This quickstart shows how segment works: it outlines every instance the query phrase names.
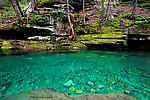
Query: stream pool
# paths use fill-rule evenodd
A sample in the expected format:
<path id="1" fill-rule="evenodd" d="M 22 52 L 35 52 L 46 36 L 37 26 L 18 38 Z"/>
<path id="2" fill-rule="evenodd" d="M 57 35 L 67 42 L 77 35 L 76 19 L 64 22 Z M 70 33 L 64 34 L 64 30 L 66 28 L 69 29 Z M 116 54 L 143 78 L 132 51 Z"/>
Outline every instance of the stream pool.
<path id="1" fill-rule="evenodd" d="M 19 55 L 1 55 L 0 58 L 0 97 L 22 92 L 45 88 L 52 88 L 56 90 L 56 91 L 60 91 L 69 95 L 83 94 L 88 93 L 96 93 L 100 94 L 115 93 L 121 93 L 145 100 L 150 100 L 150 52 L 140 52 L 134 51 L 134 52 L 102 51 L 71 51 L 63 50 L 65 51 L 60 51 L 44 52 Z"/>

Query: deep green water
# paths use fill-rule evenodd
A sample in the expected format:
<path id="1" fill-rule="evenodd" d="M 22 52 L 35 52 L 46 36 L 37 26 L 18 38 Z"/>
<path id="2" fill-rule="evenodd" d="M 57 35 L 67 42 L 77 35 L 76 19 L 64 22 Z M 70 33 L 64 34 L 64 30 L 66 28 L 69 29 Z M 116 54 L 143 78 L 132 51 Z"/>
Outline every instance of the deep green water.
<path id="1" fill-rule="evenodd" d="M 22 92 L 38 89 L 47 88 L 53 88 L 57 91 L 60 91 L 69 95 L 77 95 L 76 90 L 83 90 L 82 94 L 85 93 L 100 93 L 104 94 L 109 93 L 118 93 L 116 92 L 122 93 L 136 97 L 145 100 L 150 100 L 150 52 L 130 52 L 96 51 L 82 51 L 78 52 L 58 51 L 53 52 L 48 52 L 36 53 L 20 55 L 6 55 L 0 56 L 0 97 Z"/>

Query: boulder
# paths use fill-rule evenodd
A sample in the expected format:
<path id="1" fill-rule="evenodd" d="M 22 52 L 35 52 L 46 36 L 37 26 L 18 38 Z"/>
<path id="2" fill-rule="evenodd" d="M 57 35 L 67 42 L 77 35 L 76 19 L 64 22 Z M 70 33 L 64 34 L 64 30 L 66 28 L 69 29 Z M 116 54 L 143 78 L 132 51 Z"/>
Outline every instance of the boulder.
<path id="1" fill-rule="evenodd" d="M 128 95 L 118 93 L 104 94 L 88 94 L 76 95 L 68 96 L 65 94 L 60 92 L 56 92 L 54 89 L 46 88 L 48 89 L 43 89 L 35 90 L 28 92 L 21 93 L 17 94 L 10 95 L 5 97 L 0 98 L 0 100 L 36 100 L 34 99 L 39 100 L 139 100 L 141 99 L 137 99 Z"/>

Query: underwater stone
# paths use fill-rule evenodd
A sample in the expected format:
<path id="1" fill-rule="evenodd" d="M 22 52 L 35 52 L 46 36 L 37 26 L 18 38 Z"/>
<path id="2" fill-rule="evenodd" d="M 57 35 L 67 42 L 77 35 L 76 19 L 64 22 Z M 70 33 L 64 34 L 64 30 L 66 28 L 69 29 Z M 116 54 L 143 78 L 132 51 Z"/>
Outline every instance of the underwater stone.
<path id="1" fill-rule="evenodd" d="M 132 90 L 135 92 L 136 92 L 140 91 L 137 89 Z"/>
<path id="2" fill-rule="evenodd" d="M 93 89 L 90 90 L 93 92 L 95 92 L 95 90 Z"/>
<path id="3" fill-rule="evenodd" d="M 75 89 L 74 87 L 70 87 L 68 91 L 68 93 L 72 93 L 70 94 L 74 93 Z"/>
<path id="4" fill-rule="evenodd" d="M 16 84 L 15 87 L 16 88 L 20 85 Z"/>
<path id="5" fill-rule="evenodd" d="M 84 91 L 81 90 L 75 90 L 75 93 L 80 94 Z"/>
<path id="6" fill-rule="evenodd" d="M 150 89 L 146 88 L 144 88 L 145 91 L 149 93 L 150 93 Z"/>
<path id="7" fill-rule="evenodd" d="M 49 84 L 51 82 L 48 80 L 46 80 L 46 84 Z"/>
<path id="8" fill-rule="evenodd" d="M 102 88 L 104 88 L 104 85 L 99 85 L 101 86 L 96 86 L 101 89 Z"/>
<path id="9" fill-rule="evenodd" d="M 3 86 L 0 91 L 1 92 L 5 90 L 6 90 L 6 86 Z"/>
<path id="10" fill-rule="evenodd" d="M 132 86 L 136 89 L 140 89 L 142 87 L 138 85 L 134 85 Z"/>
<path id="11" fill-rule="evenodd" d="M 145 100 L 143 95 L 141 94 L 135 94 L 135 97 L 139 98 L 143 100 Z"/>
<path id="12" fill-rule="evenodd" d="M 130 91 L 126 90 L 124 90 L 124 93 L 129 94 L 130 94 Z"/>
<path id="13" fill-rule="evenodd" d="M 88 85 L 90 86 L 94 86 L 94 83 L 90 81 L 88 81 Z"/>
<path id="14" fill-rule="evenodd" d="M 63 85 L 68 87 L 72 85 L 74 83 L 72 82 L 74 81 L 70 80 L 68 81 L 64 84 Z"/>
<path id="15" fill-rule="evenodd" d="M 142 85 L 146 88 L 149 86 L 147 85 Z"/>
<path id="16" fill-rule="evenodd" d="M 144 74 L 141 74 L 142 77 L 147 78 L 148 78 L 148 75 Z"/>
<path id="17" fill-rule="evenodd" d="M 89 76 L 89 80 L 92 81 L 97 81 L 97 79 L 94 75 L 90 75 L 92 76 Z"/>

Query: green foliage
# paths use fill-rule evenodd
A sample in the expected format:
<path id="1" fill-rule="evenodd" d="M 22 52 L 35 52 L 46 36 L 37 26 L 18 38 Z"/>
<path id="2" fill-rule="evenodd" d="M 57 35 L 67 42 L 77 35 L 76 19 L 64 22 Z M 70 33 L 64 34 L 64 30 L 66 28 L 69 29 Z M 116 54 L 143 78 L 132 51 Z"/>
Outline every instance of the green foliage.
<path id="1" fill-rule="evenodd" d="M 135 18 L 136 21 L 149 20 L 150 20 L 150 17 L 146 17 L 144 18 L 141 16 L 139 16 Z"/>
<path id="2" fill-rule="evenodd" d="M 150 23 L 150 21 L 145 20 L 145 21 L 140 22 L 142 21 L 136 21 L 133 23 L 137 25 L 142 24 L 146 24 Z"/>
<path id="3" fill-rule="evenodd" d="M 116 19 L 111 19 L 109 23 L 111 27 L 112 26 L 116 28 L 120 28 L 120 25 L 119 18 L 114 18 Z"/>
<path id="4" fill-rule="evenodd" d="M 20 7 L 22 10 L 25 6 L 25 3 L 23 2 L 24 3 L 19 2 Z"/>
<path id="5" fill-rule="evenodd" d="M 13 48 L 10 41 L 3 41 L 1 49 L 12 49 Z"/>
<path id="6" fill-rule="evenodd" d="M 90 44 L 97 44 L 110 43 L 116 43 L 118 41 L 123 41 L 125 46 L 126 44 L 125 43 L 126 41 L 125 40 L 113 39 L 91 39 L 93 40 L 85 41 L 81 41 L 84 45 L 85 43 Z"/>
<path id="7" fill-rule="evenodd" d="M 41 5 L 45 3 L 52 2 L 63 2 L 59 0 L 37 0 L 40 6 Z M 66 2 L 65 0 L 63 1 Z"/>
<path id="8" fill-rule="evenodd" d="M 11 4 L 9 0 L 3 0 L 1 1 L 0 2 L 0 6 L 3 6 L 1 5 L 6 6 L 10 6 Z"/>
<path id="9" fill-rule="evenodd" d="M 125 24 L 124 25 L 128 27 L 132 25 L 132 23 L 130 22 L 125 22 Z"/>
<path id="10" fill-rule="evenodd" d="M 13 54 L 14 51 L 12 50 L 6 49 L 2 49 L 2 52 L 7 55 L 12 54 Z"/>
<path id="11" fill-rule="evenodd" d="M 140 7 L 150 9 L 150 3 L 143 3 L 145 4 L 141 4 Z"/>
<path id="12" fill-rule="evenodd" d="M 117 17 L 122 18 L 130 18 L 131 14 L 122 14 L 124 15 L 121 14 Z"/>
<path id="13" fill-rule="evenodd" d="M 98 27 L 99 26 L 99 22 L 97 21 L 95 22 L 94 22 L 89 26 L 94 27 Z"/>
<path id="14" fill-rule="evenodd" d="M 111 33 L 99 34 L 92 34 L 82 35 L 77 38 L 78 42 L 80 40 L 91 40 L 99 38 L 120 38 L 128 36 L 126 35 L 121 35 L 124 33 L 120 32 L 109 32 Z"/>
<path id="15" fill-rule="evenodd" d="M 113 29 L 110 27 L 102 26 L 101 29 L 102 29 L 102 33 L 104 33 L 108 34 L 113 32 Z"/>
<path id="16" fill-rule="evenodd" d="M 88 11 L 89 9 L 90 8 L 85 8 L 85 11 Z"/>

